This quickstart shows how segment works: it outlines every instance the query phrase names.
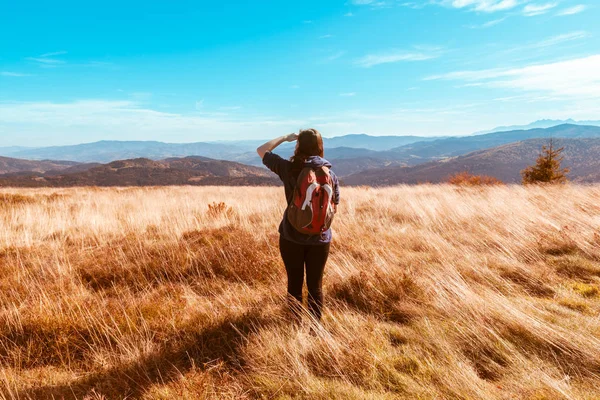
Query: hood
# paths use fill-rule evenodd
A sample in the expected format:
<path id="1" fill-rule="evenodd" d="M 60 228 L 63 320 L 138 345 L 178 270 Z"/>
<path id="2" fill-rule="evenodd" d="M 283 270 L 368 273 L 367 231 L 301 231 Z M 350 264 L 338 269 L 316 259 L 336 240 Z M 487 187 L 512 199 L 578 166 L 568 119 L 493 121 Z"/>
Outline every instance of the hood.
<path id="1" fill-rule="evenodd" d="M 332 167 L 331 163 L 325 159 L 318 156 L 309 156 L 305 161 L 304 166 L 307 167 L 311 167 L 316 168 L 324 166 L 328 168 Z"/>

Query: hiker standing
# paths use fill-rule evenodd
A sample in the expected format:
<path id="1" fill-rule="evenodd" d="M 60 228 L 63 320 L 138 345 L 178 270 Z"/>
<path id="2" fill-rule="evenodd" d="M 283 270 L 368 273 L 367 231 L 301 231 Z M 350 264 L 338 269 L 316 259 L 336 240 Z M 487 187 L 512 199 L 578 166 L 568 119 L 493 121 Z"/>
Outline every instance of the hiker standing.
<path id="1" fill-rule="evenodd" d="M 308 307 L 311 314 L 317 321 L 321 319 L 323 302 L 322 281 L 324 269 L 328 257 L 332 233 L 330 227 L 340 199 L 338 179 L 331 169 L 331 164 L 324 158 L 323 141 L 320 133 L 314 129 L 307 129 L 271 140 L 258 148 L 257 152 L 262 159 L 264 165 L 277 174 L 283 183 L 288 206 L 285 211 L 279 227 L 280 238 L 279 243 L 280 252 L 286 269 L 288 285 L 287 290 L 290 309 L 295 317 L 299 319 L 302 305 L 302 293 L 305 269 L 308 294 Z M 289 161 L 270 151 L 284 142 L 297 141 L 294 154 Z"/>

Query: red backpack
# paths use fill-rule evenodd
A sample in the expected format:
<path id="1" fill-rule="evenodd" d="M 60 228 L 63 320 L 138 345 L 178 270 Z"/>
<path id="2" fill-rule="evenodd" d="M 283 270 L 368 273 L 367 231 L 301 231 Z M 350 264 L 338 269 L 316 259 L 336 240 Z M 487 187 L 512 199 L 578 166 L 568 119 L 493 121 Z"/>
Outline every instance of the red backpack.
<path id="1" fill-rule="evenodd" d="M 309 167 L 304 167 L 300 173 L 293 194 L 292 200 L 288 206 L 287 211 L 287 217 L 292 226 L 299 232 L 304 234 L 313 235 L 320 234 L 330 228 L 335 212 L 333 204 L 334 185 L 328 167 L 323 166 L 315 168 Z"/>

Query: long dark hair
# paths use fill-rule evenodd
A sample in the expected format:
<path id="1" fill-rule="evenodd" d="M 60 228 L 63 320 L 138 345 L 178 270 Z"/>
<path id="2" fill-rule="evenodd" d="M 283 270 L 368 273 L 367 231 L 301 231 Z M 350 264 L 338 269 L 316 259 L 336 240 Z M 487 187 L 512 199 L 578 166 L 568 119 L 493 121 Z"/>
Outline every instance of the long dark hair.
<path id="1" fill-rule="evenodd" d="M 302 169 L 304 163 L 308 157 L 315 156 L 324 157 L 324 149 L 322 135 L 315 129 L 311 128 L 309 129 L 301 130 L 299 133 L 294 154 L 291 158 L 292 164 L 292 171 L 293 175 L 298 175 Z"/>

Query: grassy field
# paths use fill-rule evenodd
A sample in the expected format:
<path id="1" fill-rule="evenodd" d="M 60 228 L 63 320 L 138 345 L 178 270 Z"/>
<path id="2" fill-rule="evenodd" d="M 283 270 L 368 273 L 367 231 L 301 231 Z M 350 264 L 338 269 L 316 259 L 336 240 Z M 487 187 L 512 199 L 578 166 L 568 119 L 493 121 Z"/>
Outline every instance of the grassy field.
<path id="1" fill-rule="evenodd" d="M 600 399 L 600 187 L 569 186 L 548 188 L 509 186 L 474 188 L 424 185 L 381 189 L 344 189 L 339 213 L 334 224 L 335 237 L 325 277 L 326 310 L 322 326 L 311 336 L 309 320 L 301 327 L 293 327 L 285 316 L 285 274 L 278 254 L 276 229 L 285 203 L 282 188 L 175 187 L 169 188 L 1 190 L 0 200 L 0 398 L 13 399 L 370 399 Z M 208 206 L 223 201 L 225 206 Z"/>

